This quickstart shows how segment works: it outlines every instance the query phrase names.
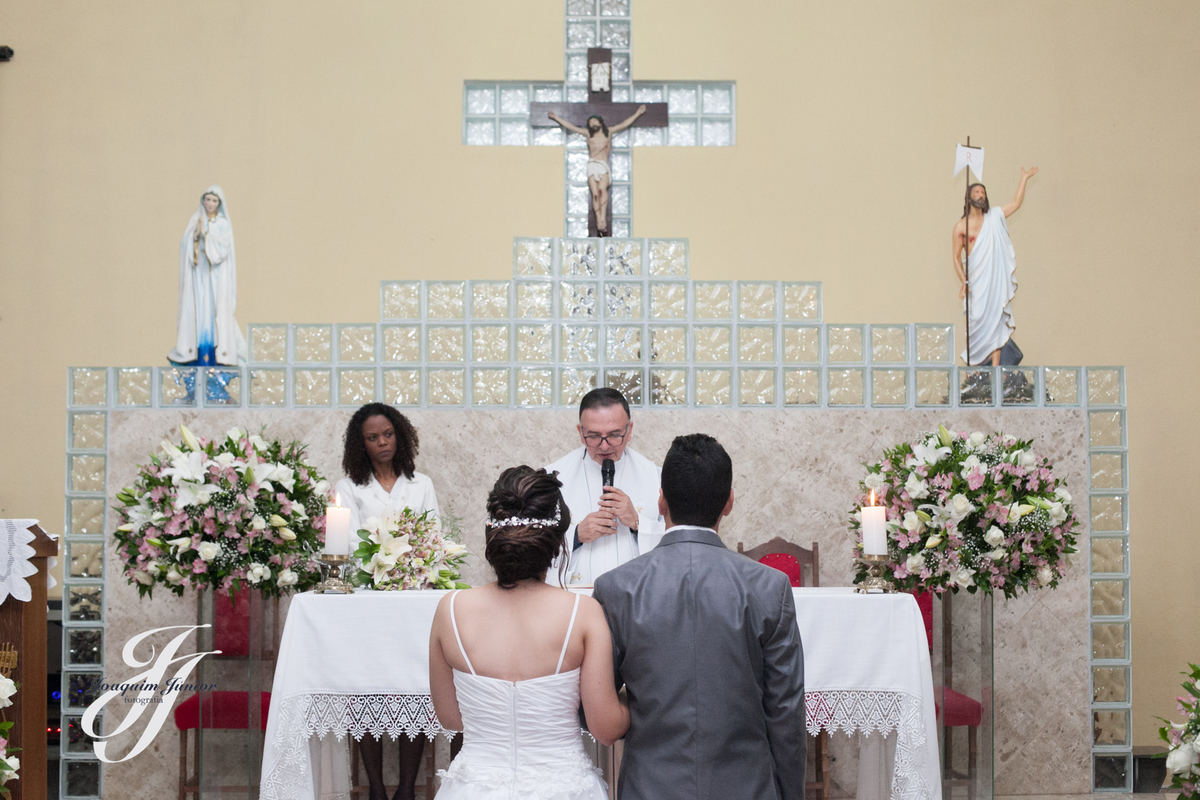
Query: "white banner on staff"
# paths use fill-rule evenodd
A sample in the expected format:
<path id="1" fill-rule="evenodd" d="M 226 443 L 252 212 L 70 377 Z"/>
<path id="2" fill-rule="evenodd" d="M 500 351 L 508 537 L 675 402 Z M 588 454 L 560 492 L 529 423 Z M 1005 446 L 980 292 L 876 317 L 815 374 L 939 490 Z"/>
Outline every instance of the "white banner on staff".
<path id="1" fill-rule="evenodd" d="M 956 144 L 955 168 L 954 175 L 956 176 L 965 168 L 969 168 L 979 181 L 983 181 L 984 148 L 977 148 Z"/>

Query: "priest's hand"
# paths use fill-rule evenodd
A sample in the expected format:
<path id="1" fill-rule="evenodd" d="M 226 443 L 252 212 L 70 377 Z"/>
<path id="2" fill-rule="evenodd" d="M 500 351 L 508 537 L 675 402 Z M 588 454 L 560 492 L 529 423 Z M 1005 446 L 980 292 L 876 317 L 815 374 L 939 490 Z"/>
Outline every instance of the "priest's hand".
<path id="1" fill-rule="evenodd" d="M 617 520 L 611 512 L 603 509 L 599 511 L 590 513 L 577 525 L 576 534 L 581 544 L 594 541 L 603 536 L 615 534 L 617 530 Z"/>
<path id="2" fill-rule="evenodd" d="M 604 487 L 604 493 L 599 503 L 601 510 L 606 510 L 615 515 L 617 519 L 627 527 L 634 530 L 638 529 L 638 514 L 629 496 L 615 487 Z"/>
<path id="3" fill-rule="evenodd" d="M 959 295 L 960 300 L 965 298 L 967 291 L 968 285 L 966 282 L 962 282 L 961 285 Z"/>

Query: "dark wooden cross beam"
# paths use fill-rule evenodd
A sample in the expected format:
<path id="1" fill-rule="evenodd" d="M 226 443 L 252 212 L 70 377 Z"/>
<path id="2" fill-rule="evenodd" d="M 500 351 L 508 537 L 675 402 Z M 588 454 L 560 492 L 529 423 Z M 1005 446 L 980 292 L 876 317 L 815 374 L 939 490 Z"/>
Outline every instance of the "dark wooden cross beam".
<path id="1" fill-rule="evenodd" d="M 613 103 L 611 97 L 611 50 L 606 48 L 589 48 L 588 53 L 589 81 L 589 96 L 587 102 L 531 102 L 530 107 L 530 123 L 532 127 L 557 127 L 557 123 L 549 118 L 550 111 L 572 124 L 582 128 L 586 126 L 587 119 L 592 116 L 600 116 L 607 127 L 621 122 L 633 115 L 641 105 L 646 105 L 646 113 L 633 123 L 633 127 L 668 127 L 668 103 L 639 103 L 635 102 Z M 594 211 L 589 202 L 589 236 L 595 237 L 599 235 Z M 609 194 L 607 216 L 609 229 L 612 225 L 611 190 Z"/>

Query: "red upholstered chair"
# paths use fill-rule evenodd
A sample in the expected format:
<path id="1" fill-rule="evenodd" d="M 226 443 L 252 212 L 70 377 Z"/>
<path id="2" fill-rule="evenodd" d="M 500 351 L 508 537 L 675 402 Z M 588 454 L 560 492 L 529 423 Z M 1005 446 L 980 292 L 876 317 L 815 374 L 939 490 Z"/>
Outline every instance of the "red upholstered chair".
<path id="1" fill-rule="evenodd" d="M 819 587 L 819 550 L 817 542 L 813 542 L 809 551 L 778 536 L 766 543 L 746 551 L 739 541 L 737 551 L 763 564 L 784 572 L 789 578 L 793 587 L 800 588 L 804 586 Z M 828 734 L 822 730 L 814 739 L 814 780 L 806 781 L 806 794 L 810 789 L 819 800 L 829 800 L 829 785 L 830 779 L 828 747 Z M 806 565 L 808 567 L 809 581 L 805 584 L 804 575 Z"/>
<path id="2" fill-rule="evenodd" d="M 193 759 L 195 772 L 189 776 L 188 767 L 188 751 L 189 731 L 202 729 L 245 730 L 249 728 L 252 710 L 249 704 L 249 693 L 236 691 L 212 691 L 194 694 L 177 706 L 174 712 L 175 724 L 180 733 L 180 764 L 178 800 L 184 800 L 189 793 L 200 798 L 200 735 L 195 736 L 193 744 Z M 269 692 L 260 692 L 259 707 L 261 728 L 265 733 L 271 696 Z M 206 787 L 204 792 L 213 791 L 232 790 L 236 787 Z M 248 791 L 250 787 L 238 787 L 242 791 Z"/>
<path id="3" fill-rule="evenodd" d="M 978 749 L 978 729 L 982 722 L 982 704 L 975 700 L 951 688 L 947 679 L 943 691 L 944 709 L 940 703 L 936 712 L 943 717 L 945 727 L 943 743 L 943 796 L 949 798 L 953 789 L 960 786 L 967 788 L 968 800 L 974 800 L 975 795 Z M 952 765 L 953 729 L 957 727 L 967 727 L 968 743 L 968 761 L 966 774 L 955 770 Z M 933 646 L 933 594 L 925 592 L 915 594 L 925 625 L 930 651 Z M 952 650 L 944 644 L 950 641 L 952 622 L 948 602 L 943 616 L 944 672 L 947 676 L 952 673 Z"/>

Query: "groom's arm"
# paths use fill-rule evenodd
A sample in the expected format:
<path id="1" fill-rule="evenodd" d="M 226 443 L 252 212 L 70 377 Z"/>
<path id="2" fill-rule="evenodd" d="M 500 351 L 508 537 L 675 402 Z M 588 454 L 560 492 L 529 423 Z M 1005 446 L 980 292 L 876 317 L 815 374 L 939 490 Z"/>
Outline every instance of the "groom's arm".
<path id="1" fill-rule="evenodd" d="M 607 575 L 602 575 L 596 580 L 592 596 L 602 607 L 612 638 L 612 643 L 615 685 L 618 690 L 625 684 L 621 671 L 625 653 L 625 642 L 623 636 L 623 628 L 615 612 L 615 603 L 613 599 L 617 593 L 616 587 L 610 586 L 611 580 Z"/>
<path id="2" fill-rule="evenodd" d="M 782 800 L 804 800 L 807 735 L 805 720 L 803 654 L 790 583 L 783 573 L 779 573 L 778 621 L 763 650 L 763 709 L 776 780 Z"/>

